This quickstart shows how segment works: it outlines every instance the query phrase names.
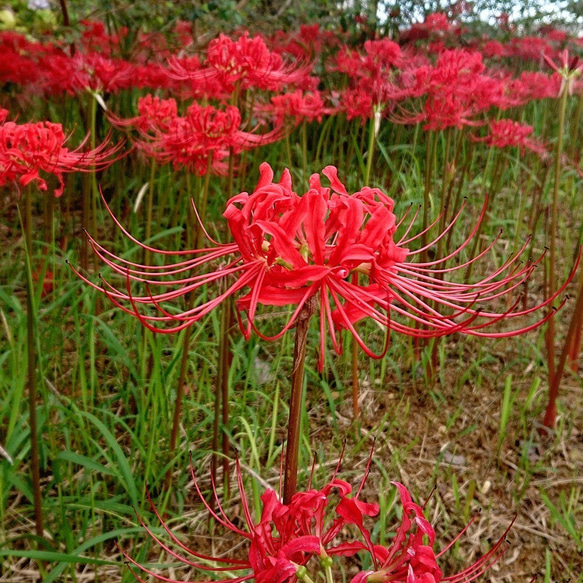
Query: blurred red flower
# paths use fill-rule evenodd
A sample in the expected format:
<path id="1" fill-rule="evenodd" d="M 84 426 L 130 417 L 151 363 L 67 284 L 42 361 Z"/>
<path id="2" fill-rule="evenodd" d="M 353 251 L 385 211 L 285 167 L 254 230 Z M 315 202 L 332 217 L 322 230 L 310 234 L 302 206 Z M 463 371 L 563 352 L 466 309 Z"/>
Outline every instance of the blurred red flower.
<path id="1" fill-rule="evenodd" d="M 547 151 L 543 143 L 532 137 L 533 127 L 529 125 L 520 123 L 509 119 L 502 119 L 497 121 L 492 121 L 489 125 L 490 131 L 489 135 L 482 137 L 472 137 L 476 141 L 480 141 L 485 142 L 488 146 L 500 148 L 511 147 L 519 147 L 523 154 L 526 148 L 542 156 L 546 155 Z"/>

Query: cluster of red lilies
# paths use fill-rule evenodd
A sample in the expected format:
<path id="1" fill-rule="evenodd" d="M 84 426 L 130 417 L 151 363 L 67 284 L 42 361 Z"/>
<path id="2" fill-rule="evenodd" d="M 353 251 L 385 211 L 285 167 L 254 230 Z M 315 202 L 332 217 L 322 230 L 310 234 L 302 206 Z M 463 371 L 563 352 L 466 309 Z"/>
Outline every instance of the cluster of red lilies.
<path id="1" fill-rule="evenodd" d="M 464 28 L 439 14 L 405 32 L 400 43 L 387 39 L 371 39 L 355 49 L 342 34 L 305 26 L 297 33 L 264 38 L 244 32 L 233 39 L 221 34 L 202 49 L 184 22 L 174 31 L 182 46 L 179 53 L 161 36 L 140 37 L 132 60 L 120 57 L 125 31 L 110 36 L 99 23 L 87 23 L 75 51 L 58 43 L 38 43 L 14 33 L 0 33 L 0 83 L 12 84 L 21 97 L 29 92 L 45 96 L 97 93 L 112 126 L 134 132 L 130 139 L 150 159 L 200 176 L 233 172 L 229 157 L 282 140 L 299 124 L 322 122 L 332 116 L 373 121 L 377 128 L 384 118 L 400 124 L 421 124 L 425 131 L 472 127 L 471 139 L 497 148 L 516 147 L 546 156 L 547 146 L 533 135 L 532 127 L 510 118 L 493 119 L 489 112 L 513 109 L 534 100 L 559 97 L 563 92 L 580 93 L 580 62 L 570 59 L 566 47 L 576 50 L 582 43 L 552 30 L 545 37 L 513 38 L 504 43 L 477 38 L 459 48 Z M 172 333 L 193 325 L 228 298 L 235 297 L 240 330 L 247 339 L 254 331 L 265 340 L 276 340 L 306 317 L 317 316 L 319 335 L 318 365 L 322 369 L 328 339 L 337 353 L 342 351 L 342 330 L 347 329 L 369 357 L 385 355 L 391 331 L 429 339 L 457 332 L 479 336 L 501 337 L 521 334 L 544 324 L 554 313 L 549 309 L 535 321 L 505 330 L 504 324 L 547 308 L 562 294 L 576 272 L 533 307 L 519 306 L 518 292 L 542 258 L 522 264 L 518 260 L 528 243 L 482 279 L 460 283 L 447 280 L 454 271 L 468 268 L 488 254 L 496 239 L 469 259 L 458 261 L 478 232 L 488 204 L 464 242 L 431 260 L 427 250 L 441 249 L 464 207 L 446 220 L 446 210 L 417 234 L 411 234 L 417 213 L 399 219 L 394 212 L 394 201 L 381 190 L 365 185 L 350 195 L 333 165 L 322 171 L 330 186 L 323 185 L 319 173 L 308 178 L 303 195 L 295 193 L 288 169 L 277 182 L 269 164 L 263 163 L 256 189 L 230 197 L 223 214 L 233 243 L 211 242 L 210 246 L 172 252 L 155 249 L 124 233 L 148 252 L 173 261 L 138 264 L 117 256 L 90 236 L 90 244 L 101 261 L 122 277 L 117 285 L 104 278 L 99 286 L 82 273 L 78 275 L 151 330 Z M 177 553 L 148 528 L 149 535 L 166 551 L 185 565 L 215 572 L 247 572 L 224 580 L 275 583 L 298 581 L 311 583 L 312 563 L 317 561 L 328 583 L 332 583 L 332 557 L 366 554 L 370 566 L 353 577 L 351 583 L 473 581 L 503 553 L 502 539 L 476 563 L 459 574 L 445 577 L 437 565 L 434 530 L 402 484 L 396 484 L 404 511 L 390 546 L 375 545 L 366 523 L 379 514 L 378 505 L 360 500 L 364 480 L 357 492 L 335 476 L 323 489 L 296 492 L 285 502 L 270 488 L 263 493 L 261 518 L 253 520 L 238 472 L 246 530 L 229 520 L 217 497 L 212 505 L 199 496 L 217 522 L 249 542 L 246 559 L 211 557 L 185 547 L 165 526 L 167 534 L 185 555 Z M 0 186 L 14 182 L 47 190 L 46 175 L 57 176 L 56 197 L 64 191 L 64 173 L 99 169 L 113 162 L 121 147 L 67 148 L 68 137 L 60 123 L 8 121 L 8 110 L 0 109 Z M 164 94 L 139 96 L 136 116 L 124 118 L 113 111 L 117 92 L 146 87 Z M 291 305 L 287 321 L 274 333 L 259 329 L 259 310 Z M 355 323 L 365 318 L 373 319 L 385 333 L 385 344 L 376 352 Z M 205 298 L 177 308 L 176 301 L 205 287 Z M 542 70 L 522 72 L 516 62 L 527 59 Z M 127 557 L 136 567 L 165 581 L 172 580 L 154 573 Z M 500 298 L 510 293 L 514 297 L 500 310 Z M 345 539 L 345 529 L 356 531 L 358 538 Z M 133 294 L 131 282 L 137 282 L 143 290 Z"/>
<path id="2" fill-rule="evenodd" d="M 148 153 L 174 163 L 196 115 L 188 100 L 202 101 L 201 107 L 225 108 L 223 101 L 241 109 L 239 121 L 231 109 L 226 113 L 231 131 L 238 120 L 240 130 L 253 135 L 242 138 L 247 148 L 283 138 L 282 127 L 337 116 L 361 120 L 386 118 L 395 123 L 422 124 L 425 130 L 485 126 L 490 134 L 469 136 L 497 147 L 516 146 L 544 154 L 544 144 L 532 136 L 532 127 L 514 120 L 492 119 L 493 109 L 502 112 L 525 105 L 530 101 L 558 97 L 565 81 L 559 64 L 566 49 L 577 55 L 582 41 L 555 30 L 546 30 L 542 37 L 510 37 L 504 42 L 464 36 L 464 28 L 441 15 L 434 15 L 402 35 L 400 44 L 390 39 L 373 39 L 354 49 L 345 32 L 320 30 L 317 25 L 302 28 L 298 33 L 280 33 L 267 38 L 243 32 L 235 40 L 221 34 L 205 47 L 199 47 L 187 23 L 178 24 L 172 42 L 157 34 L 140 36 L 129 58 L 122 58 L 125 30 L 109 35 L 100 23 L 86 22 L 76 50 L 57 42 L 35 42 L 13 32 L 0 32 L 0 48 L 5 57 L 0 65 L 0 81 L 24 96 L 65 94 L 74 96 L 97 91 L 104 104 L 115 105 L 115 95 L 125 90 L 147 88 L 179 97 L 180 102 L 175 112 L 169 102 L 163 119 L 149 107 L 141 107 L 139 122 L 147 118 L 152 140 Z M 111 116 L 119 125 L 132 126 L 132 120 Z M 580 93 L 582 82 L 575 80 L 569 90 Z M 185 166 L 203 168 L 204 163 L 188 162 Z M 178 109 L 188 110 L 185 117 L 178 116 Z M 211 164 L 219 172 L 225 169 L 219 164 Z M 210 125 L 220 113 L 211 113 Z M 574 61 L 569 70 L 580 68 Z M 272 129 L 262 136 L 265 125 Z M 531 63 L 526 72 L 522 64 Z"/>

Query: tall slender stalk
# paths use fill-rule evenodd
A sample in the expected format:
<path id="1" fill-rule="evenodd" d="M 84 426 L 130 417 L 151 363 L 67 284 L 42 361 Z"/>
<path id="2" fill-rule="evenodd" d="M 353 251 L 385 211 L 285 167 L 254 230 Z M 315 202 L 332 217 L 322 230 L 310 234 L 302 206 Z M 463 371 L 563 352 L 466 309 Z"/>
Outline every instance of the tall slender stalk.
<path id="1" fill-rule="evenodd" d="M 81 216 L 82 227 L 96 233 L 96 207 L 97 185 L 95 175 L 93 171 L 84 174 L 82 185 L 82 209 Z M 96 138 L 95 134 L 96 126 L 96 110 L 97 102 L 93 94 L 88 94 L 88 102 L 86 122 L 90 136 L 90 146 L 92 150 L 95 148 Z M 89 262 L 89 244 L 87 238 L 83 236 L 80 261 L 82 269 L 87 270 Z"/>
<path id="2" fill-rule="evenodd" d="M 186 375 L 188 367 L 190 341 L 192 333 L 192 325 L 185 328 L 182 345 L 182 354 L 174 409 L 173 420 L 170 443 L 170 456 L 173 457 L 175 453 L 182 409 L 182 403 L 184 396 L 184 385 L 186 381 Z M 188 210 L 189 224 L 196 224 L 196 229 L 187 228 L 187 244 L 190 246 L 197 246 L 202 239 L 202 230 L 195 222 L 194 213 L 189 203 Z M 204 221 L 204 216 L 207 202 L 210 172 L 210 158 L 209 160 L 209 166 L 205 177 L 203 191 L 197 195 L 199 206 L 200 219 Z M 192 306 L 195 298 L 195 294 L 191 294 L 187 301 L 190 310 Z M 171 481 L 171 466 L 166 475 L 166 485 L 169 486 Z M 198 179 L 196 190 L 200 191 Z"/>
<path id="3" fill-rule="evenodd" d="M 70 19 L 67 6 L 66 0 L 59 0 L 59 2 L 63 19 L 63 25 L 66 29 L 70 27 Z M 75 56 L 76 50 L 75 45 L 73 41 L 71 41 L 70 45 L 70 50 L 71 56 Z"/>
<path id="4" fill-rule="evenodd" d="M 425 170 L 425 180 L 423 204 L 422 225 L 423 232 L 421 246 L 425 247 L 427 243 L 427 234 L 425 231 L 428 225 L 429 202 L 430 200 L 433 164 L 434 159 L 433 152 L 435 145 L 437 141 L 437 137 L 431 129 L 427 133 L 426 155 Z M 422 256 L 421 261 L 426 261 L 426 250 Z"/>
<path id="5" fill-rule="evenodd" d="M 42 496 L 40 482 L 40 469 L 37 418 L 36 413 L 37 390 L 36 383 L 36 314 L 34 298 L 34 288 L 32 276 L 32 260 L 33 256 L 32 235 L 32 194 L 28 187 L 24 192 L 25 204 L 24 222 L 25 242 L 26 271 L 27 335 L 27 368 L 29 396 L 29 415 L 31 450 L 31 464 L 35 526 L 36 535 L 43 537 Z"/>
<path id="6" fill-rule="evenodd" d="M 306 182 L 308 178 L 307 159 L 307 123 L 305 118 L 302 123 L 301 131 L 302 147 L 302 159 L 303 177 Z"/>
<path id="7" fill-rule="evenodd" d="M 583 335 L 583 314 L 579 314 L 579 321 L 577 325 L 568 347 L 568 356 L 567 363 L 571 370 L 575 373 L 579 371 L 579 353 L 580 353 Z M 580 284 L 579 282 L 580 288 L 583 287 L 583 269 L 581 269 L 579 274 Z"/>
<path id="8" fill-rule="evenodd" d="M 213 452 L 211 466 L 212 477 L 216 480 L 216 473 L 218 465 L 219 436 L 221 432 L 221 423 L 223 428 L 222 433 L 223 473 L 224 496 L 228 498 L 228 487 L 229 465 L 228 457 L 230 449 L 228 430 L 229 422 L 229 374 L 231 359 L 229 347 L 229 341 L 232 322 L 233 305 L 229 297 L 221 305 L 217 370 L 216 379 L 214 411 L 212 448 Z"/>
<path id="9" fill-rule="evenodd" d="M 549 253 L 549 274 L 548 297 L 550 297 L 556 292 L 556 245 L 557 233 L 558 197 L 561 167 L 561 158 L 563 146 L 563 138 L 568 92 L 565 87 L 561 96 L 559 107 L 559 115 L 558 136 L 555 153 L 553 194 L 551 211 Z M 555 368 L 555 327 L 554 318 L 551 318 L 548 323 L 546 334 L 547 340 L 548 354 L 547 358 L 550 381 L 554 385 Z"/>
<path id="10" fill-rule="evenodd" d="M 292 496 L 297 492 L 297 480 L 303 395 L 304 373 L 305 358 L 309 325 L 310 320 L 316 308 L 316 299 L 313 295 L 304 305 L 298 316 L 296 325 L 291 383 L 291 389 L 286 454 L 284 476 L 284 492 L 283 501 L 286 505 L 290 504 Z"/>
<path id="11" fill-rule="evenodd" d="M 369 185 L 374 155 L 374 150 L 378 129 L 377 124 L 380 123 L 380 112 L 375 108 L 373 116 L 370 121 L 369 128 L 367 154 L 367 161 L 363 178 L 363 185 Z M 352 383 L 352 399 L 353 419 L 356 423 L 360 413 L 358 401 L 360 389 L 359 385 L 358 364 L 358 343 L 353 336 L 352 341 L 351 367 L 352 371 L 351 377 Z M 358 286 L 358 272 L 353 275 L 353 283 Z M 357 325 L 355 322 L 355 329 Z"/>
<path id="12" fill-rule="evenodd" d="M 360 414 L 359 401 L 359 388 L 358 361 L 358 349 L 359 347 L 357 341 L 353 337 L 352 342 L 352 362 L 351 360 L 352 368 L 352 399 L 353 421 L 356 422 L 359 418 Z"/>
<path id="13" fill-rule="evenodd" d="M 556 405 L 561 380 L 568 357 L 570 352 L 570 348 L 580 329 L 583 319 L 583 275 L 579 280 L 575 309 L 573 314 L 558 364 L 549 386 L 549 398 L 543 421 L 544 425 L 549 428 L 555 428 L 557 408 Z"/>
<path id="14" fill-rule="evenodd" d="M 377 130 L 377 122 L 380 128 L 380 111 L 375 106 L 372 118 L 371 118 L 369 125 L 369 129 L 367 153 L 367 160 L 364 177 L 364 185 L 369 185 L 369 184 L 374 156 L 374 152 Z"/>
<path id="15" fill-rule="evenodd" d="M 229 419 L 230 415 L 229 404 L 229 394 L 230 390 L 229 375 L 232 358 L 229 341 L 233 323 L 233 307 L 231 297 L 223 303 L 223 308 L 225 312 L 225 319 L 224 326 L 222 330 L 222 338 L 224 355 L 222 361 L 221 382 L 222 424 L 223 428 L 222 437 L 223 471 L 223 478 L 224 494 L 228 499 L 229 493 L 229 472 L 230 468 L 229 461 L 230 446 L 229 431 Z"/>
<path id="16" fill-rule="evenodd" d="M 153 202 L 155 186 L 155 181 L 157 165 L 155 159 L 151 159 L 150 175 L 146 213 L 145 241 L 148 243 L 151 236 L 151 230 L 153 210 Z M 144 265 L 150 265 L 150 252 L 145 249 Z"/>
<path id="17" fill-rule="evenodd" d="M 170 442 L 170 457 L 172 458 L 175 453 L 180 423 L 180 419 L 182 408 L 182 404 L 184 396 L 184 385 L 186 381 L 186 376 L 189 357 L 188 357 L 190 341 L 193 326 L 191 325 L 184 330 L 184 335 L 182 345 L 182 356 L 176 392 L 176 397 L 174 407 L 173 421 Z M 166 487 L 170 486 L 172 475 L 172 466 L 170 466 L 166 475 Z"/>

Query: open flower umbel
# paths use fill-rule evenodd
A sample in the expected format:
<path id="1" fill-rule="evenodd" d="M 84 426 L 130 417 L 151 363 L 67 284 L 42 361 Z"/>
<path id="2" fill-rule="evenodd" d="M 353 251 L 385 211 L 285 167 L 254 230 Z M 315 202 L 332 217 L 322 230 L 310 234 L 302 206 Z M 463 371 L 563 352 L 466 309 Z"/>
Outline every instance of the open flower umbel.
<path id="1" fill-rule="evenodd" d="M 285 170 L 279 182 L 274 182 L 270 165 L 263 163 L 259 182 L 253 193 L 244 192 L 229 199 L 225 214 L 234 242 L 205 249 L 177 251 L 160 251 L 140 243 L 123 230 L 133 241 L 152 252 L 185 259 L 170 266 L 140 265 L 118 257 L 90 238 L 93 249 L 108 266 L 128 280 L 126 290 L 122 291 L 105 281 L 101 289 L 122 309 L 135 315 L 151 330 L 169 333 L 179 331 L 202 318 L 227 297 L 236 295 L 240 329 L 247 339 L 254 330 L 264 339 L 275 340 L 292 327 L 306 302 L 315 296 L 319 310 L 320 346 L 319 367 L 323 366 L 326 337 L 330 336 L 335 351 L 341 353 L 339 329 L 348 328 L 368 356 L 381 357 L 387 349 L 376 355 L 353 327 L 356 321 L 368 316 L 388 329 L 402 333 L 428 338 L 459 332 L 480 336 L 502 337 L 520 334 L 539 326 L 550 317 L 551 312 L 532 323 L 510 330 L 489 331 L 485 328 L 504 320 L 521 318 L 552 303 L 571 278 L 552 297 L 533 307 L 517 310 L 518 296 L 509 309 L 501 312 L 487 311 L 483 306 L 520 287 L 542 259 L 523 264 L 517 260 L 526 246 L 481 280 L 471 283 L 455 283 L 444 280 L 445 275 L 464 268 L 486 255 L 497 239 L 475 257 L 452 267 L 445 267 L 446 262 L 459 255 L 476 233 L 484 212 L 465 242 L 442 258 L 429 261 L 415 261 L 415 257 L 432 247 L 450 230 L 458 217 L 432 242 L 413 252 L 408 247 L 423 235 L 409 236 L 415 216 L 399 239 L 395 237 L 399 225 L 393 211 L 394 201 L 378 189 L 366 187 L 351 195 L 339 180 L 335 166 L 328 166 L 322 171 L 332 186 L 322 187 L 319 174 L 312 175 L 308 191 L 302 197 L 293 192 L 289 170 Z M 274 335 L 268 336 L 257 328 L 259 306 L 294 306 L 284 325 Z M 180 297 L 221 280 L 227 282 L 223 292 L 180 313 L 170 305 Z M 131 280 L 146 284 L 146 295 L 133 295 L 129 285 Z M 141 304 L 157 307 L 157 314 L 144 313 Z M 227 261 L 226 265 L 216 268 L 218 260 Z"/>
<path id="2" fill-rule="evenodd" d="M 368 476 L 368 467 L 356 492 L 349 483 L 338 478 L 335 472 L 330 482 L 320 489 L 311 488 L 294 494 L 289 504 L 282 503 L 281 498 L 273 489 L 267 488 L 261 496 L 261 516 L 253 518 L 244 487 L 239 463 L 237 463 L 237 479 L 241 502 L 242 517 L 238 521 L 228 517 L 211 480 L 214 500 L 207 503 L 193 472 L 193 481 L 199 498 L 211 516 L 245 546 L 236 558 L 231 555 L 212 557 L 183 544 L 164 522 L 150 499 L 150 503 L 167 536 L 159 537 L 140 519 L 142 525 L 152 540 L 181 565 L 215 573 L 221 582 L 238 581 L 254 581 L 258 583 L 314 583 L 318 570 L 327 583 L 336 582 L 334 565 L 358 554 L 370 568 L 361 570 L 351 579 L 351 583 L 408 583 L 471 582 L 481 575 L 506 551 L 505 538 L 510 526 L 488 552 L 461 573 L 445 576 L 436 561 L 457 541 L 469 525 L 439 553 L 434 552 L 435 532 L 419 505 L 414 502 L 403 484 L 393 482 L 399 493 L 402 510 L 401 518 L 392 535 L 385 537 L 392 542 L 386 546 L 373 543 L 374 518 L 380 513 L 378 504 L 361 501 L 362 491 Z M 141 581 L 140 572 L 170 583 L 178 582 L 138 563 L 127 552 L 121 551 L 134 568 L 133 574 Z M 230 541 L 235 549 L 241 546 Z M 222 572 L 229 577 L 220 577 Z"/>

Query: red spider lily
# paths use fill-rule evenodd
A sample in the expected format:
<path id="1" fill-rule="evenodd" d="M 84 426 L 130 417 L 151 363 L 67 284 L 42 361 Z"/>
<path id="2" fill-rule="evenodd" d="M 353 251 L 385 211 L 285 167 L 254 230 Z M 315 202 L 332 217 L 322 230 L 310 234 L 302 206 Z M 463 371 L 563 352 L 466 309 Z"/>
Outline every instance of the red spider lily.
<path id="1" fill-rule="evenodd" d="M 203 81 L 207 82 L 217 80 L 228 91 L 234 90 L 236 84 L 240 83 L 243 88 L 256 87 L 262 89 L 279 90 L 285 85 L 289 85 L 301 82 L 309 73 L 310 67 L 303 65 L 284 64 L 282 57 L 278 54 L 270 51 L 260 36 L 251 37 L 246 33 L 235 41 L 222 34 L 208 44 L 206 66 L 193 71 L 184 68 L 178 60 L 174 59 L 170 62 L 171 77 L 178 80 Z"/>
<path id="2" fill-rule="evenodd" d="M 321 55 L 323 49 L 325 44 L 330 45 L 336 44 L 336 37 L 333 32 L 329 31 L 321 30 L 319 24 L 316 23 L 311 25 L 300 25 L 299 31 L 290 33 L 282 30 L 277 31 L 271 39 L 269 43 L 273 50 L 283 55 L 292 55 L 299 61 L 311 60 Z"/>
<path id="3" fill-rule="evenodd" d="M 340 97 L 340 106 L 346 115 L 347 119 L 350 120 L 357 118 L 361 118 L 361 123 L 364 124 L 366 120 L 372 118 L 374 114 L 374 106 L 373 97 L 371 93 L 359 88 L 354 89 L 347 89 L 343 91 Z"/>
<path id="4" fill-rule="evenodd" d="M 428 65 L 419 67 L 414 73 L 416 84 L 410 91 L 413 96 L 426 96 L 422 113 L 408 113 L 394 117 L 395 121 L 402 123 L 416 123 L 425 122 L 424 130 L 442 130 L 448 127 L 460 128 L 465 125 L 480 125 L 475 116 L 501 101 L 504 93 L 504 84 L 498 80 L 486 75 L 481 53 L 457 49 L 444 51 L 439 55 L 435 66 Z"/>
<path id="5" fill-rule="evenodd" d="M 491 147 L 503 148 L 508 147 L 519 147 L 522 153 L 528 149 L 542 156 L 546 155 L 547 151 L 544 145 L 539 141 L 531 137 L 533 130 L 532 126 L 524 124 L 508 119 L 502 119 L 498 121 L 493 121 L 489 124 L 490 134 L 484 137 L 472 137 L 476 141 L 482 141 Z"/>
<path id="6" fill-rule="evenodd" d="M 254 580 L 258 583 L 293 583 L 298 580 L 308 583 L 319 569 L 328 568 L 331 572 L 335 561 L 360 553 L 370 557 L 374 569 L 359 572 L 351 579 L 351 583 L 405 582 L 410 583 L 469 582 L 475 580 L 500 558 L 506 548 L 504 541 L 510 527 L 488 552 L 475 563 L 460 573 L 444 577 L 437 561 L 465 532 L 473 520 L 462 531 L 445 549 L 438 553 L 434 552 L 435 530 L 424 516 L 422 508 L 413 502 L 407 489 L 401 484 L 393 482 L 399 493 L 402 507 L 402 517 L 388 546 L 376 545 L 372 539 L 372 530 L 366 526 L 379 514 L 379 505 L 362 501 L 360 497 L 368 475 L 368 467 L 358 489 L 354 493 L 350 484 L 334 476 L 323 488 L 297 492 L 286 506 L 273 489 L 267 488 L 261 496 L 262 508 L 260 519 L 253 519 L 244 488 L 240 466 L 237 460 L 237 482 L 240 495 L 244 526 L 230 519 L 221 503 L 211 477 L 214 502 L 207 502 L 191 469 L 194 485 L 201 502 L 212 517 L 247 546 L 241 558 L 210 556 L 188 547 L 177 538 L 165 523 L 149 498 L 153 510 L 170 541 L 166 542 L 156 534 L 138 517 L 143 527 L 152 540 L 175 560 L 187 567 L 229 576 L 219 582 Z M 141 582 L 140 572 L 170 583 L 177 581 L 156 573 L 136 561 L 126 552 L 121 550 L 127 560 L 135 569 L 133 575 Z"/>
<path id="7" fill-rule="evenodd" d="M 507 88 L 510 94 L 510 98 L 515 100 L 515 105 L 520 105 L 526 103 L 531 100 L 554 99 L 560 94 L 562 80 L 559 74 L 547 75 L 543 73 L 526 71 L 521 73 L 520 77 L 511 81 L 507 84 Z"/>
<path id="8" fill-rule="evenodd" d="M 69 138 L 63 131 L 61 124 L 46 122 L 19 124 L 12 122 L 4 122 L 0 127 L 0 187 L 9 181 L 17 180 L 24 186 L 34 181 L 38 182 L 39 190 L 47 191 L 47 183 L 40 173 L 56 175 L 60 185 L 55 191 L 55 196 L 60 197 L 64 188 L 64 174 L 74 172 L 89 172 L 105 167 L 113 162 L 120 146 L 109 148 L 105 142 L 93 150 L 82 151 L 88 137 L 75 149 L 71 150 L 65 146 Z M 6 117 L 5 113 L 0 112 L 0 120 Z"/>
<path id="9" fill-rule="evenodd" d="M 365 116 L 371 108 L 366 107 L 366 101 L 387 110 L 392 110 L 395 101 L 404 99 L 410 95 L 408 84 L 413 78 L 406 71 L 399 71 L 397 67 L 404 67 L 406 62 L 399 46 L 394 42 L 387 39 L 382 40 L 368 41 L 364 42 L 364 54 L 344 47 L 339 53 L 334 64 L 328 68 L 332 71 L 339 71 L 348 75 L 353 82 L 354 88 L 348 90 L 346 97 L 346 106 L 348 118 L 358 117 L 351 112 L 351 102 L 356 101 L 362 101 L 365 106 L 364 111 L 360 116 Z"/>
<path id="10" fill-rule="evenodd" d="M 164 100 L 149 95 L 139 100 L 138 105 L 139 116 L 125 120 L 110 115 L 111 122 L 120 127 L 129 127 L 134 126 L 140 131 L 140 137 L 136 142 L 138 147 L 161 164 L 172 163 L 175 168 L 184 168 L 201 176 L 210 170 L 218 174 L 223 174 L 228 170 L 224 160 L 232 152 L 237 153 L 274 142 L 282 138 L 285 130 L 282 122 L 269 132 L 261 133 L 245 132 L 240 129 L 241 117 L 238 107 L 228 105 L 223 109 L 210 105 L 202 106 L 195 102 L 188 108 L 184 117 L 177 115 L 176 101 L 172 98 Z"/>
<path id="11" fill-rule="evenodd" d="M 462 31 L 458 25 L 452 24 L 445 13 L 436 12 L 428 15 L 423 23 L 417 23 L 412 26 L 411 29 L 402 33 L 401 38 L 403 42 L 411 42 L 423 39 L 432 38 L 446 37 L 454 35 L 460 35 Z"/>
<path id="12" fill-rule="evenodd" d="M 119 118 L 109 113 L 109 118 L 113 125 L 121 128 L 134 127 L 142 132 L 146 132 L 150 130 L 159 131 L 169 130 L 178 114 L 177 103 L 174 98 L 162 99 L 160 97 L 149 94 L 138 99 L 138 116 L 127 119 Z"/>
<path id="13" fill-rule="evenodd" d="M 525 60 L 529 60 L 540 63 L 542 56 L 548 54 L 555 55 L 557 51 L 552 47 L 546 39 L 536 36 L 526 36 L 518 38 L 511 38 L 506 46 L 506 53 L 511 56 Z"/>
<path id="14" fill-rule="evenodd" d="M 234 242 L 205 249 L 178 251 L 159 251 L 136 241 L 124 230 L 129 238 L 151 252 L 185 259 L 171 266 L 145 266 L 119 258 L 90 238 L 91 245 L 100 258 L 116 272 L 127 279 L 127 291 L 121 291 L 104 281 L 102 290 L 121 308 L 138 317 L 149 329 L 167 333 L 176 332 L 198 321 L 229 296 L 244 294 L 236 300 L 241 331 L 247 339 L 253 330 L 266 340 L 275 340 L 292 328 L 304 305 L 312 296 L 316 297 L 319 309 L 320 350 L 319 367 L 323 367 L 326 337 L 329 333 L 335 352 L 340 353 L 342 348 L 338 330 L 346 327 L 369 356 L 378 358 L 386 352 L 375 354 L 360 337 L 353 324 L 366 316 L 387 328 L 397 332 L 424 338 L 437 337 L 457 332 L 486 337 L 505 337 L 524 333 L 539 326 L 551 317 L 551 312 L 537 321 L 516 329 L 493 332 L 485 329 L 490 325 L 525 317 L 550 304 L 572 279 L 574 272 L 557 292 L 539 305 L 520 310 L 516 309 L 518 299 L 505 312 L 490 311 L 482 307 L 519 288 L 531 274 L 543 257 L 523 265 L 517 260 L 527 245 L 487 276 L 473 283 L 456 283 L 445 280 L 444 276 L 471 265 L 486 255 L 497 239 L 477 256 L 448 268 L 446 263 L 460 255 L 477 232 L 485 210 L 474 229 L 462 244 L 442 258 L 427 262 L 415 260 L 445 236 L 460 215 L 460 211 L 449 226 L 431 242 L 414 252 L 407 248 L 424 234 L 409 236 L 414 219 L 399 239 L 394 239 L 399 224 L 393 212 L 394 202 L 379 189 L 366 187 L 350 196 L 338 178 L 336 167 L 329 166 L 323 170 L 332 187 L 322 187 L 318 174 L 312 175 L 308 192 L 300 197 L 292 189 L 290 173 L 285 170 L 279 183 L 274 183 L 270 165 L 263 163 L 258 185 L 252 194 L 242 193 L 231 198 L 224 213 Z M 204 286 L 222 280 L 228 282 L 222 293 L 182 313 L 165 305 Z M 294 307 L 278 334 L 268 336 L 257 328 L 259 305 Z M 149 287 L 146 295 L 132 295 L 129 284 L 132 279 Z M 197 268 L 214 266 L 218 260 L 227 260 L 227 265 L 205 273 L 196 273 Z M 140 313 L 140 305 L 155 306 L 158 314 Z M 427 230 L 440 221 L 439 217 Z"/>
<path id="15" fill-rule="evenodd" d="M 120 45 L 121 37 L 127 35 L 127 29 L 124 31 L 122 30 L 116 34 L 110 35 L 106 32 L 105 26 L 102 22 L 84 19 L 78 23 L 83 27 L 81 35 L 81 43 L 86 52 L 98 52 L 109 56 L 114 51 L 118 51 Z"/>
<path id="16" fill-rule="evenodd" d="M 402 65 L 401 50 L 398 44 L 388 39 L 383 40 L 367 41 L 364 44 L 365 55 L 345 47 L 340 51 L 336 59 L 335 69 L 352 77 L 357 78 L 363 78 L 368 77 L 372 79 L 380 77 L 390 72 L 392 68 Z"/>
<path id="17" fill-rule="evenodd" d="M 304 93 L 301 89 L 291 93 L 286 93 L 275 96 L 271 98 L 271 104 L 260 106 L 259 110 L 263 112 L 272 112 L 278 126 L 283 125 L 287 119 L 293 118 L 296 124 L 300 124 L 304 120 L 311 122 L 315 120 L 321 123 L 323 116 L 332 113 L 331 108 L 326 108 L 324 99 L 319 91 L 309 92 Z"/>

